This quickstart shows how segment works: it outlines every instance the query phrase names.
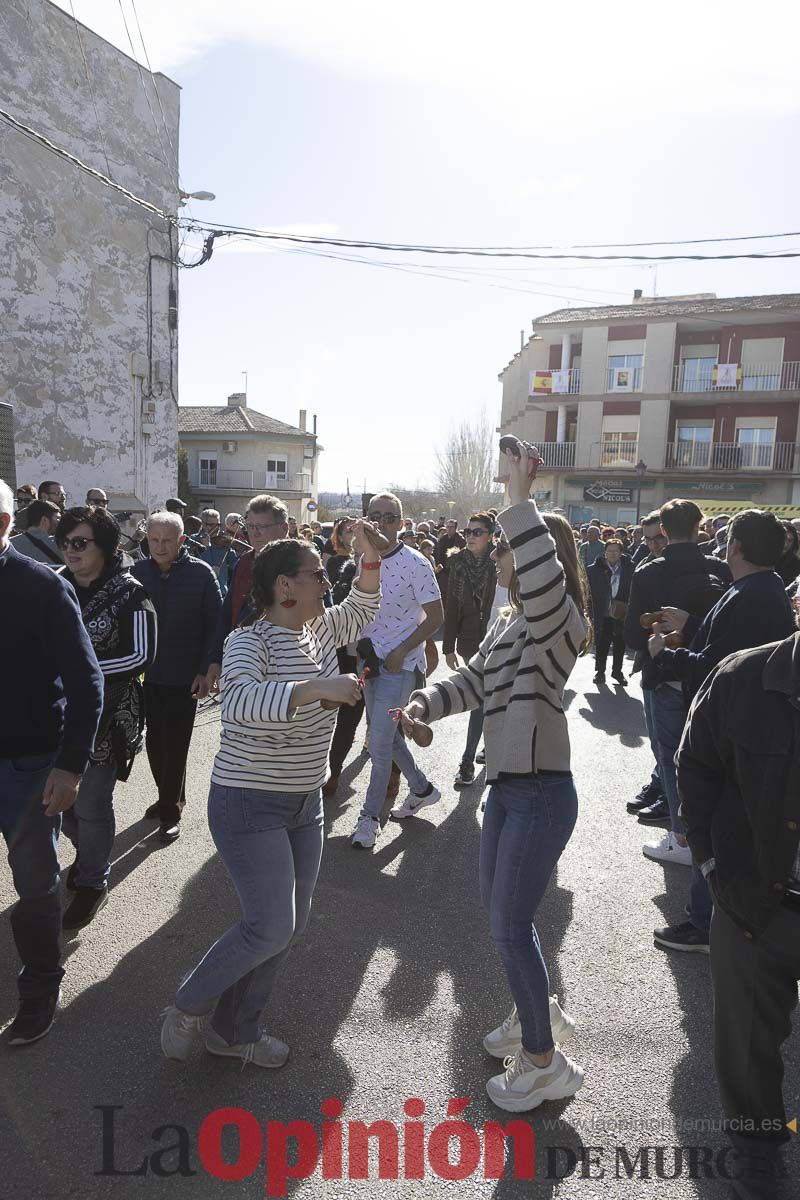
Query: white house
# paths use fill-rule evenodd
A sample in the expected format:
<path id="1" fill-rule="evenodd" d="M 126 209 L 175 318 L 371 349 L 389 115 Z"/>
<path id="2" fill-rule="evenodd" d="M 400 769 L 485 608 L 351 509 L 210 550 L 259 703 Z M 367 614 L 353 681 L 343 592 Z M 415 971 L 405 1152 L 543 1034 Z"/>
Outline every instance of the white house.
<path id="1" fill-rule="evenodd" d="M 298 427 L 292 426 L 249 407 L 244 393 L 233 393 L 224 406 L 181 406 L 178 411 L 179 446 L 186 451 L 192 496 L 199 508 L 212 507 L 223 513 L 236 511 L 243 513 L 249 499 L 259 493 L 271 493 L 285 502 L 291 515 L 301 522 L 314 519 L 314 508 L 309 512 L 308 503 L 317 503 L 317 464 L 319 449 L 316 433 L 306 430 L 306 410 L 300 410 Z"/>

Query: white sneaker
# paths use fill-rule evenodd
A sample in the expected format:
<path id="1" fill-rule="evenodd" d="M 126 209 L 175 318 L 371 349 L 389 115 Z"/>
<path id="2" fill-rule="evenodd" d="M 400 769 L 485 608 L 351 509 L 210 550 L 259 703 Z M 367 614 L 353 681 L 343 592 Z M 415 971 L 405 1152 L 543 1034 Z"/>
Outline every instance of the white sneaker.
<path id="1" fill-rule="evenodd" d="M 504 1061 L 505 1072 L 487 1080 L 486 1089 L 488 1096 L 497 1106 L 507 1111 L 516 1112 L 528 1111 L 548 1100 L 560 1100 L 574 1095 L 584 1083 L 584 1071 L 556 1046 L 551 1064 L 545 1068 L 537 1068 L 522 1049 Z"/>
<path id="2" fill-rule="evenodd" d="M 187 1061 L 194 1039 L 203 1029 L 206 1016 L 197 1016 L 184 1012 L 173 1005 L 168 1007 L 163 1013 L 164 1021 L 161 1031 L 161 1048 L 166 1057 L 180 1061 Z"/>
<path id="3" fill-rule="evenodd" d="M 692 866 L 692 855 L 689 846 L 683 846 L 678 843 L 673 832 L 669 830 L 658 843 L 643 845 L 643 854 L 652 860 L 673 863 L 688 866 Z"/>
<path id="4" fill-rule="evenodd" d="M 351 839 L 351 846 L 354 848 L 361 848 L 366 849 L 374 847 L 381 831 L 379 821 L 365 815 L 359 818 L 355 831 Z"/>
<path id="5" fill-rule="evenodd" d="M 484 1049 L 494 1057 L 502 1059 L 510 1055 L 515 1055 L 521 1047 L 522 1034 L 516 1006 L 514 1006 L 509 1015 L 500 1026 L 489 1033 L 483 1040 Z M 566 1043 L 575 1030 L 575 1020 L 563 1011 L 556 996 L 551 996 L 549 1001 L 551 1028 L 554 1043 L 560 1045 Z"/>
<path id="6" fill-rule="evenodd" d="M 278 1039 L 263 1032 L 258 1042 L 234 1045 L 230 1045 L 210 1026 L 205 1032 L 205 1047 L 212 1054 L 239 1058 L 244 1065 L 250 1063 L 267 1068 L 281 1068 L 287 1060 L 290 1052 L 288 1045 Z"/>
<path id="7" fill-rule="evenodd" d="M 418 796 L 410 792 L 401 805 L 391 810 L 390 817 L 399 820 L 414 816 L 423 808 L 438 803 L 441 799 L 441 793 L 437 788 L 432 786 L 430 793 L 424 796 Z"/>

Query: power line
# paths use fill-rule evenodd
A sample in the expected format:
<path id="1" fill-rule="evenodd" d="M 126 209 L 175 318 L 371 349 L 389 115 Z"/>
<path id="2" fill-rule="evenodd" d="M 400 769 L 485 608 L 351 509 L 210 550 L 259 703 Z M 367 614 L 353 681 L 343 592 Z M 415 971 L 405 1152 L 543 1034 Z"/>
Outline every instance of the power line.
<path id="1" fill-rule="evenodd" d="M 147 106 L 151 116 L 161 149 L 163 165 L 169 169 L 166 153 L 157 120 L 150 101 L 145 82 L 143 69 L 139 62 L 123 7 L 122 0 L 118 0 L 118 4 L 129 43 L 133 59 L 136 65 Z"/>
<path id="2" fill-rule="evenodd" d="M 74 7 L 73 0 L 70 0 L 70 6 L 85 73 L 95 117 L 98 134 L 109 177 L 113 177 L 103 135 L 87 60 Z"/>
<path id="3" fill-rule="evenodd" d="M 157 100 L 165 132 L 175 165 L 180 184 L 178 156 L 177 156 L 166 119 L 160 95 L 150 61 L 136 7 L 135 0 L 130 0 L 146 62 Z"/>
<path id="4" fill-rule="evenodd" d="M 176 217 L 155 205 L 138 196 L 114 180 L 86 163 L 36 130 L 20 121 L 5 109 L 0 108 L 0 118 L 21 134 L 85 172 L 106 186 L 125 196 L 129 201 L 172 224 L 176 224 Z"/>
<path id="5" fill-rule="evenodd" d="M 720 261 L 744 259 L 775 259 L 800 257 L 800 250 L 786 250 L 774 252 L 752 251 L 722 254 L 635 255 L 631 254 L 591 255 L 575 252 L 541 253 L 518 249 L 501 249 L 469 247 L 446 247 L 416 244 L 394 243 L 293 234 L 239 227 L 228 227 L 215 222 L 194 223 L 197 229 L 215 229 L 220 233 L 247 238 L 287 242 L 303 245 L 322 246 L 346 249 L 368 249 L 391 252 L 487 258 L 521 258 L 535 260 L 572 260 L 593 262 L 602 261 L 666 262 L 675 261 Z M 796 234 L 752 235 L 752 238 L 800 236 Z M 641 243 L 642 246 L 656 243 Z"/>

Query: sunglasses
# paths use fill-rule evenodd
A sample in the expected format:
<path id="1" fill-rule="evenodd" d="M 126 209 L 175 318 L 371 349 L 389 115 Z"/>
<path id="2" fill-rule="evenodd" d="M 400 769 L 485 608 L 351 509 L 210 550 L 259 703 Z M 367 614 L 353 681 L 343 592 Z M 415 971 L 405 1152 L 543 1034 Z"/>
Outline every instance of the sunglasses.
<path id="1" fill-rule="evenodd" d="M 83 552 L 89 543 L 94 543 L 96 539 L 81 537 L 64 537 L 61 541 L 62 548 L 71 549 L 77 552 Z"/>
<path id="2" fill-rule="evenodd" d="M 368 512 L 368 520 L 377 523 L 383 522 L 387 524 L 392 524 L 401 520 L 400 516 L 394 513 Z"/>
<path id="3" fill-rule="evenodd" d="M 488 536 L 488 530 L 482 527 L 478 528 L 468 528 L 466 531 L 466 536 L 471 537 Z"/>
<path id="4" fill-rule="evenodd" d="M 325 569 L 321 567 L 316 569 L 301 569 L 297 571 L 297 574 L 307 573 L 313 575 L 315 578 L 317 583 L 321 584 L 327 581 L 327 575 Z"/>

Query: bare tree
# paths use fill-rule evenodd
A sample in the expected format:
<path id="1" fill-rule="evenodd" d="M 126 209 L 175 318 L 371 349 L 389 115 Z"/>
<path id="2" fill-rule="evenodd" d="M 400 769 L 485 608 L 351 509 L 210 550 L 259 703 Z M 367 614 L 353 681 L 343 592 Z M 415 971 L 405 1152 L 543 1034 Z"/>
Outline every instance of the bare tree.
<path id="1" fill-rule="evenodd" d="M 489 415 L 485 413 L 474 420 L 465 419 L 451 431 L 444 449 L 437 451 L 436 483 L 447 501 L 453 501 L 453 517 L 463 522 L 472 510 L 490 507 L 497 507 L 503 496 L 494 481 L 497 454 L 493 427 Z"/>

